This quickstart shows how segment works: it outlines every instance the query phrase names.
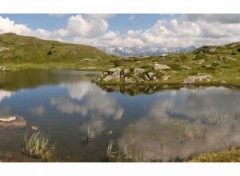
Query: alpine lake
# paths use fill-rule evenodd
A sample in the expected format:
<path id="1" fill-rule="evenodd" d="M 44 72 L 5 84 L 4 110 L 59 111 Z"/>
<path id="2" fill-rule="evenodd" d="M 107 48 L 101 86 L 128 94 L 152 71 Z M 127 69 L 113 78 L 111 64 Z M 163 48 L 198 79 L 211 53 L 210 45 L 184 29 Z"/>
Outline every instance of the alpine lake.
<path id="1" fill-rule="evenodd" d="M 128 85 L 124 86 L 104 85 L 96 85 L 92 81 L 99 72 L 87 71 L 53 70 L 25 70 L 21 71 L 0 72 L 0 117 L 9 116 L 21 116 L 27 123 L 23 126 L 7 126 L 0 122 L 0 161 L 38 162 L 43 160 L 26 155 L 23 150 L 25 143 L 24 136 L 41 130 L 48 136 L 49 142 L 55 147 L 50 162 L 90 162 L 123 161 L 147 162 L 154 161 L 158 162 L 181 161 L 187 161 L 193 156 L 202 153 L 221 150 L 240 145 L 240 90 L 236 88 L 208 86 L 202 87 L 192 87 L 160 85 Z"/>

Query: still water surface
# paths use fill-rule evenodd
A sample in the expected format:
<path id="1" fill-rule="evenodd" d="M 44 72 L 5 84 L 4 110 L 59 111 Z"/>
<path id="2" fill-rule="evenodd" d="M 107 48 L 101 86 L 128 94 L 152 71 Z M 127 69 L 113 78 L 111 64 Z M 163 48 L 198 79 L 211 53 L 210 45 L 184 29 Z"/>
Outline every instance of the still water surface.
<path id="1" fill-rule="evenodd" d="M 232 146 L 240 144 L 240 91 L 236 89 L 232 89 L 220 87 L 210 87 L 190 89 L 186 88 L 174 89 L 151 90 L 151 95 L 143 91 L 134 94 L 122 91 L 118 88 L 112 88 L 110 93 L 108 88 L 104 87 L 100 87 L 90 81 L 97 74 L 93 72 L 71 71 L 38 71 L 25 71 L 0 73 L 0 115 L 11 115 L 16 114 L 24 117 L 27 122 L 27 127 L 22 129 L 0 127 L 0 149 L 1 153 L 11 153 L 17 157 L 19 161 L 35 161 L 22 154 L 23 136 L 26 131 L 31 131 L 31 126 L 36 125 L 42 130 L 48 133 L 51 140 L 56 146 L 56 150 L 54 156 L 54 161 L 75 161 L 79 162 L 100 161 L 106 161 L 106 152 L 109 141 L 114 139 L 116 150 L 122 150 L 127 146 L 138 149 L 129 151 L 128 155 L 137 161 L 172 161 L 185 160 L 192 155 L 204 152 L 223 149 Z M 88 132 L 92 140 L 87 143 L 83 143 L 83 138 L 86 136 Z M 142 90 L 149 90 L 148 87 Z"/>

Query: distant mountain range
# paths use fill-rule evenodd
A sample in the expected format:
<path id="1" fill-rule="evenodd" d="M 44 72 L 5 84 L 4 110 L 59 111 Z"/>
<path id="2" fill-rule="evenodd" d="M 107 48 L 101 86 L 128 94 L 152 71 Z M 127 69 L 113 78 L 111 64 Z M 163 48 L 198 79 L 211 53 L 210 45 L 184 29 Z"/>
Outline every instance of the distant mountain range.
<path id="1" fill-rule="evenodd" d="M 158 56 L 163 55 L 169 53 L 179 53 L 190 52 L 196 49 L 197 48 L 193 46 L 187 47 L 174 47 L 170 48 L 159 46 L 137 47 L 139 46 L 129 47 L 111 46 L 107 47 L 101 46 L 96 47 L 100 50 L 109 54 L 115 55 L 123 57 L 136 56 Z"/>

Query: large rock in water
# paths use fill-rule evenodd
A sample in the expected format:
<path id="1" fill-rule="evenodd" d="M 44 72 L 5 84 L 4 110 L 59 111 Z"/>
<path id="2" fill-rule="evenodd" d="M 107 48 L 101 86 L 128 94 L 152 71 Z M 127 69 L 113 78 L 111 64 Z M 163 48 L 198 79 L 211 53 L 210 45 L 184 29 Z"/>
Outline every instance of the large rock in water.
<path id="1" fill-rule="evenodd" d="M 153 67 L 154 70 L 167 70 L 171 68 L 166 65 L 158 64 L 154 64 Z"/>
<path id="2" fill-rule="evenodd" d="M 205 81 L 209 82 L 211 80 L 211 76 L 209 75 L 200 75 L 198 76 L 190 76 L 183 80 L 182 83 L 185 84 L 190 84 L 199 83 L 203 81 Z"/>
<path id="3" fill-rule="evenodd" d="M 21 128 L 26 127 L 27 123 L 25 119 L 24 121 L 24 118 L 20 116 L 0 116 L 0 126 L 7 128 Z"/>

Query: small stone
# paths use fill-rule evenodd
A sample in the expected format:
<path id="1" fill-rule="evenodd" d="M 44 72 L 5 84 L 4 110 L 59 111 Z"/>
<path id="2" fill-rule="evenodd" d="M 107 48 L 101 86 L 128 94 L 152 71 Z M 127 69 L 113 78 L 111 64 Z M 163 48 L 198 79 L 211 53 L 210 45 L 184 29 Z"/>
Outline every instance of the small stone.
<path id="1" fill-rule="evenodd" d="M 38 126 L 34 125 L 32 125 L 31 128 L 32 130 L 37 131 L 39 129 Z"/>
<path id="2" fill-rule="evenodd" d="M 182 66 L 180 67 L 187 70 L 191 70 L 191 68 L 187 66 Z"/>
<path id="3" fill-rule="evenodd" d="M 213 64 L 218 65 L 220 65 L 220 61 L 214 61 Z"/>
<path id="4" fill-rule="evenodd" d="M 209 75 L 200 75 L 196 76 L 190 76 L 186 78 L 181 82 L 184 84 L 192 84 L 204 81 L 209 81 L 207 82 L 211 81 L 211 76 Z"/>
<path id="5" fill-rule="evenodd" d="M 132 78 L 126 77 L 124 79 L 125 83 L 134 83 L 135 82 Z"/>
<path id="6" fill-rule="evenodd" d="M 210 64 L 206 65 L 205 66 L 205 67 L 210 68 L 211 68 L 212 65 Z"/>
<path id="7" fill-rule="evenodd" d="M 161 78 L 165 81 L 169 79 L 170 78 L 172 77 L 170 75 L 166 75 Z"/>
<path id="8" fill-rule="evenodd" d="M 197 61 L 197 64 L 201 65 L 206 61 L 203 59 L 199 59 L 201 60 Z"/>

